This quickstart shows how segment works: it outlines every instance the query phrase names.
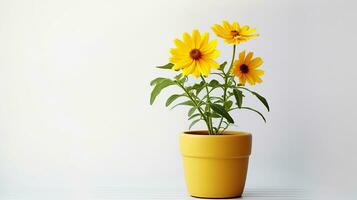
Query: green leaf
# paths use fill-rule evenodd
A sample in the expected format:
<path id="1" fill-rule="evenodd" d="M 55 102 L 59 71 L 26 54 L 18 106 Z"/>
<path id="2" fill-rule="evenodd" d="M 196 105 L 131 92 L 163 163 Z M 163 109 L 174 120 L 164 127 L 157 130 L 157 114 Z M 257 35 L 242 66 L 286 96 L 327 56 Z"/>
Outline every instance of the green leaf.
<path id="1" fill-rule="evenodd" d="M 190 124 L 189 129 L 190 131 L 192 127 L 193 126 L 202 119 L 196 119 L 198 120 L 195 120 Z"/>
<path id="2" fill-rule="evenodd" d="M 221 116 L 214 112 L 212 113 L 206 112 L 206 114 L 205 112 L 206 116 L 214 118 L 221 118 Z"/>
<path id="3" fill-rule="evenodd" d="M 234 80 L 235 79 L 229 80 L 227 84 L 230 85 L 235 85 L 233 81 L 232 80 Z"/>
<path id="4" fill-rule="evenodd" d="M 248 91 L 257 97 L 264 105 L 267 109 L 269 112 L 270 110 L 270 109 L 267 101 L 264 97 L 259 94 L 244 87 L 240 87 L 238 88 L 243 89 L 247 91 Z"/>
<path id="5" fill-rule="evenodd" d="M 202 89 L 204 87 L 204 83 L 202 80 L 200 83 L 195 83 L 192 87 L 192 89 L 198 90 L 196 89 Z"/>
<path id="6" fill-rule="evenodd" d="M 169 63 L 167 64 L 162 66 L 158 66 L 155 68 L 166 69 L 173 69 L 171 68 L 175 65 L 171 63 Z"/>
<path id="7" fill-rule="evenodd" d="M 220 115 L 228 120 L 228 122 L 233 123 L 234 123 L 234 120 L 233 119 L 225 109 L 224 107 L 218 104 L 215 104 L 211 103 L 210 105 L 212 109 L 213 110 Z"/>
<path id="8" fill-rule="evenodd" d="M 174 109 L 175 107 L 183 105 L 184 106 L 194 106 L 193 102 L 191 100 L 187 100 L 187 101 L 179 103 L 172 107 L 171 109 Z"/>
<path id="9" fill-rule="evenodd" d="M 158 77 L 160 78 L 156 78 L 150 82 L 151 87 L 152 86 L 156 84 L 161 82 L 162 81 L 167 79 L 168 78 Z"/>
<path id="10" fill-rule="evenodd" d="M 224 62 L 220 65 L 219 70 L 222 70 L 223 71 L 227 63 L 226 61 Z"/>
<path id="11" fill-rule="evenodd" d="M 223 101 L 222 99 L 217 99 L 219 100 L 214 101 L 215 104 L 220 103 L 224 102 Z"/>
<path id="12" fill-rule="evenodd" d="M 221 76 L 224 80 L 225 76 L 223 73 L 218 73 L 212 72 L 214 73 L 210 73 L 212 74 Z"/>
<path id="13" fill-rule="evenodd" d="M 198 113 L 197 113 L 193 115 L 188 118 L 188 120 L 190 120 L 199 116 L 201 115 Z"/>
<path id="14" fill-rule="evenodd" d="M 245 109 L 253 111 L 260 115 L 266 124 L 266 120 L 264 116 L 258 111 L 252 108 L 248 107 L 242 107 L 240 108 Z"/>
<path id="15" fill-rule="evenodd" d="M 223 100 L 223 98 L 221 97 L 215 97 L 213 96 L 209 98 L 212 100 L 216 100 L 214 99 L 219 100 Z"/>
<path id="16" fill-rule="evenodd" d="M 189 117 L 195 112 L 197 108 L 196 107 L 192 107 L 189 111 L 188 113 L 188 117 Z"/>
<path id="17" fill-rule="evenodd" d="M 153 104 L 156 98 L 162 90 L 163 89 L 171 85 L 175 84 L 172 80 L 168 79 L 166 79 L 156 84 L 156 86 L 154 88 L 151 93 L 150 102 L 151 106 Z"/>
<path id="18" fill-rule="evenodd" d="M 257 97 L 264 105 L 267 109 L 269 112 L 270 110 L 267 100 L 262 96 L 255 92 L 251 91 L 251 93 Z"/>
<path id="19" fill-rule="evenodd" d="M 179 74 L 174 77 L 176 80 L 180 80 L 178 79 L 182 78 L 182 73 Z"/>
<path id="20" fill-rule="evenodd" d="M 237 89 L 233 89 L 233 93 L 235 97 L 237 106 L 239 107 L 237 108 L 241 108 L 242 106 L 243 96 L 242 91 L 241 91 Z"/>
<path id="21" fill-rule="evenodd" d="M 230 101 L 225 102 L 224 105 L 225 109 L 229 110 L 233 104 L 233 102 L 229 100 Z"/>
<path id="22" fill-rule="evenodd" d="M 191 89 L 194 89 L 196 92 L 196 96 L 201 92 L 204 87 L 204 82 L 202 81 L 199 83 L 197 83 L 192 86 Z"/>
<path id="23" fill-rule="evenodd" d="M 171 96 L 167 99 L 165 106 L 166 104 L 166 108 L 167 107 L 174 101 L 178 98 L 184 96 L 183 94 L 175 94 Z"/>
<path id="24" fill-rule="evenodd" d="M 217 87 L 219 84 L 219 82 L 218 81 L 213 79 L 213 80 L 210 81 L 208 85 L 209 86 L 213 88 Z"/>

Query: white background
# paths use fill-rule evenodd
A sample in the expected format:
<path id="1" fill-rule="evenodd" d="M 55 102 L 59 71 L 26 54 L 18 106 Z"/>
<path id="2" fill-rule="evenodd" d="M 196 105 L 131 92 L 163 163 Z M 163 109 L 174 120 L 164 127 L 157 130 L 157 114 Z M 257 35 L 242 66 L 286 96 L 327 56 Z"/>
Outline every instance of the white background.
<path id="1" fill-rule="evenodd" d="M 171 111 L 163 105 L 171 88 L 161 95 L 153 106 L 149 106 L 150 80 L 158 76 L 170 77 L 175 73 L 155 69 L 154 66 L 167 63 L 173 39 L 196 28 L 212 33 L 210 26 L 223 20 L 236 21 L 256 27 L 261 36 L 239 46 L 239 50 L 251 50 L 264 59 L 264 83 L 253 88 L 266 96 L 270 103 L 271 113 L 264 113 L 269 121 L 265 125 L 257 115 L 243 111 L 235 116 L 238 126 L 231 129 L 251 131 L 254 141 L 247 183 L 247 188 L 262 187 L 303 188 L 322 198 L 339 196 L 343 199 L 353 198 L 356 192 L 357 160 L 355 122 L 357 118 L 356 72 L 357 19 L 356 4 L 352 1 L 265 1 L 261 0 L 179 1 L 106 1 L 82 0 L 54 1 L 0 0 L 0 193 L 30 189 L 70 188 L 83 194 L 92 187 L 110 186 L 127 187 L 185 187 L 178 145 L 178 134 L 188 128 L 185 107 Z M 231 49 L 219 38 L 221 54 L 219 62 L 229 59 Z M 263 107 L 252 98 L 248 103 L 263 111 Z"/>

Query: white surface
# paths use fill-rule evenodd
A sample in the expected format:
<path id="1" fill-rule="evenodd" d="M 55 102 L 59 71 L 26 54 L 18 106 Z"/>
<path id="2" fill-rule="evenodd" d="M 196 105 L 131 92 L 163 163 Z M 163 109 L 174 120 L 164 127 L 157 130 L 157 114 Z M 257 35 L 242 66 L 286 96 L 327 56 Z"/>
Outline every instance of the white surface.
<path id="1" fill-rule="evenodd" d="M 93 188 L 87 191 L 73 191 L 64 189 L 38 190 L 25 190 L 20 193 L 8 193 L 4 195 L 0 195 L 1 200 L 41 200 L 43 199 L 60 200 L 64 199 L 69 200 L 73 199 L 80 200 L 84 199 L 89 200 L 198 200 L 201 198 L 195 198 L 190 196 L 183 190 L 160 188 L 128 188 L 124 189 L 119 187 L 102 187 L 98 188 Z M 279 188 L 261 189 L 256 188 L 252 189 L 247 188 L 242 198 L 233 198 L 231 199 L 254 200 L 306 200 L 310 199 L 305 191 L 296 189 L 283 189 Z"/>
<path id="2" fill-rule="evenodd" d="M 168 92 L 160 96 L 154 106 L 149 106 L 150 80 L 158 76 L 171 76 L 170 72 L 157 70 L 153 66 L 167 63 L 174 37 L 180 37 L 182 32 L 198 28 L 212 33 L 208 27 L 225 19 L 257 27 L 260 37 L 240 46 L 239 50 L 245 49 L 254 51 L 264 59 L 264 83 L 254 88 L 268 98 L 272 110 L 266 116 L 269 122 L 265 125 L 257 115 L 245 111 L 234 116 L 239 126 L 231 129 L 253 132 L 253 148 L 246 187 L 308 188 L 320 195 L 345 197 L 356 195 L 355 185 L 357 162 L 355 122 L 357 118 L 356 103 L 357 68 L 355 62 L 357 41 L 356 14 L 356 1 L 326 0 L 284 0 L 270 1 L 260 0 L 156 1 L 78 0 L 0 0 L 0 192 L 14 191 L 18 188 L 47 188 L 68 187 L 80 192 L 99 185 L 123 185 L 129 187 L 161 186 L 165 185 L 184 186 L 181 160 L 178 149 L 178 134 L 187 128 L 186 110 L 182 108 L 172 111 L 163 106 Z M 230 49 L 219 39 L 222 56 L 219 61 L 230 58 Z M 253 99 L 248 99 L 249 104 L 261 110 L 265 109 Z"/>

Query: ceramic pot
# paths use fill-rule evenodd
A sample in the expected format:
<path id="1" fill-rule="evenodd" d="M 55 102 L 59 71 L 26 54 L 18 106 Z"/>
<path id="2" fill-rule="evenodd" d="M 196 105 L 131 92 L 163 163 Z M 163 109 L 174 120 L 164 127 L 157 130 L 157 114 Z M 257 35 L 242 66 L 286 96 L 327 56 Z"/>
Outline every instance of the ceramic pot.
<path id="1" fill-rule="evenodd" d="M 208 131 L 189 131 L 181 134 L 180 137 L 180 148 L 183 159 L 184 172 L 186 181 L 187 189 L 191 196 L 203 198 L 225 198 L 240 197 L 243 193 L 251 150 L 252 140 L 251 133 L 231 131 L 225 131 L 225 134 L 219 135 L 208 135 Z"/>

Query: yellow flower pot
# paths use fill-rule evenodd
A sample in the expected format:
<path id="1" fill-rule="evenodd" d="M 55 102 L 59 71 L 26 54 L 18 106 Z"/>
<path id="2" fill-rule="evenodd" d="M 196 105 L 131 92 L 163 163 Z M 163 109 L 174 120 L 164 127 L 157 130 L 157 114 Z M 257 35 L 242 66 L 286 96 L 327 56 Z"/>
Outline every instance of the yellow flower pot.
<path id="1" fill-rule="evenodd" d="M 243 193 L 247 172 L 249 157 L 251 150 L 252 137 L 250 133 L 230 131 L 226 131 L 224 135 L 208 135 L 206 131 L 191 131 L 189 132 L 185 132 L 180 135 L 180 147 L 183 158 L 183 163 L 187 188 L 189 193 L 194 197 L 209 198 L 223 198 L 240 197 Z"/>

